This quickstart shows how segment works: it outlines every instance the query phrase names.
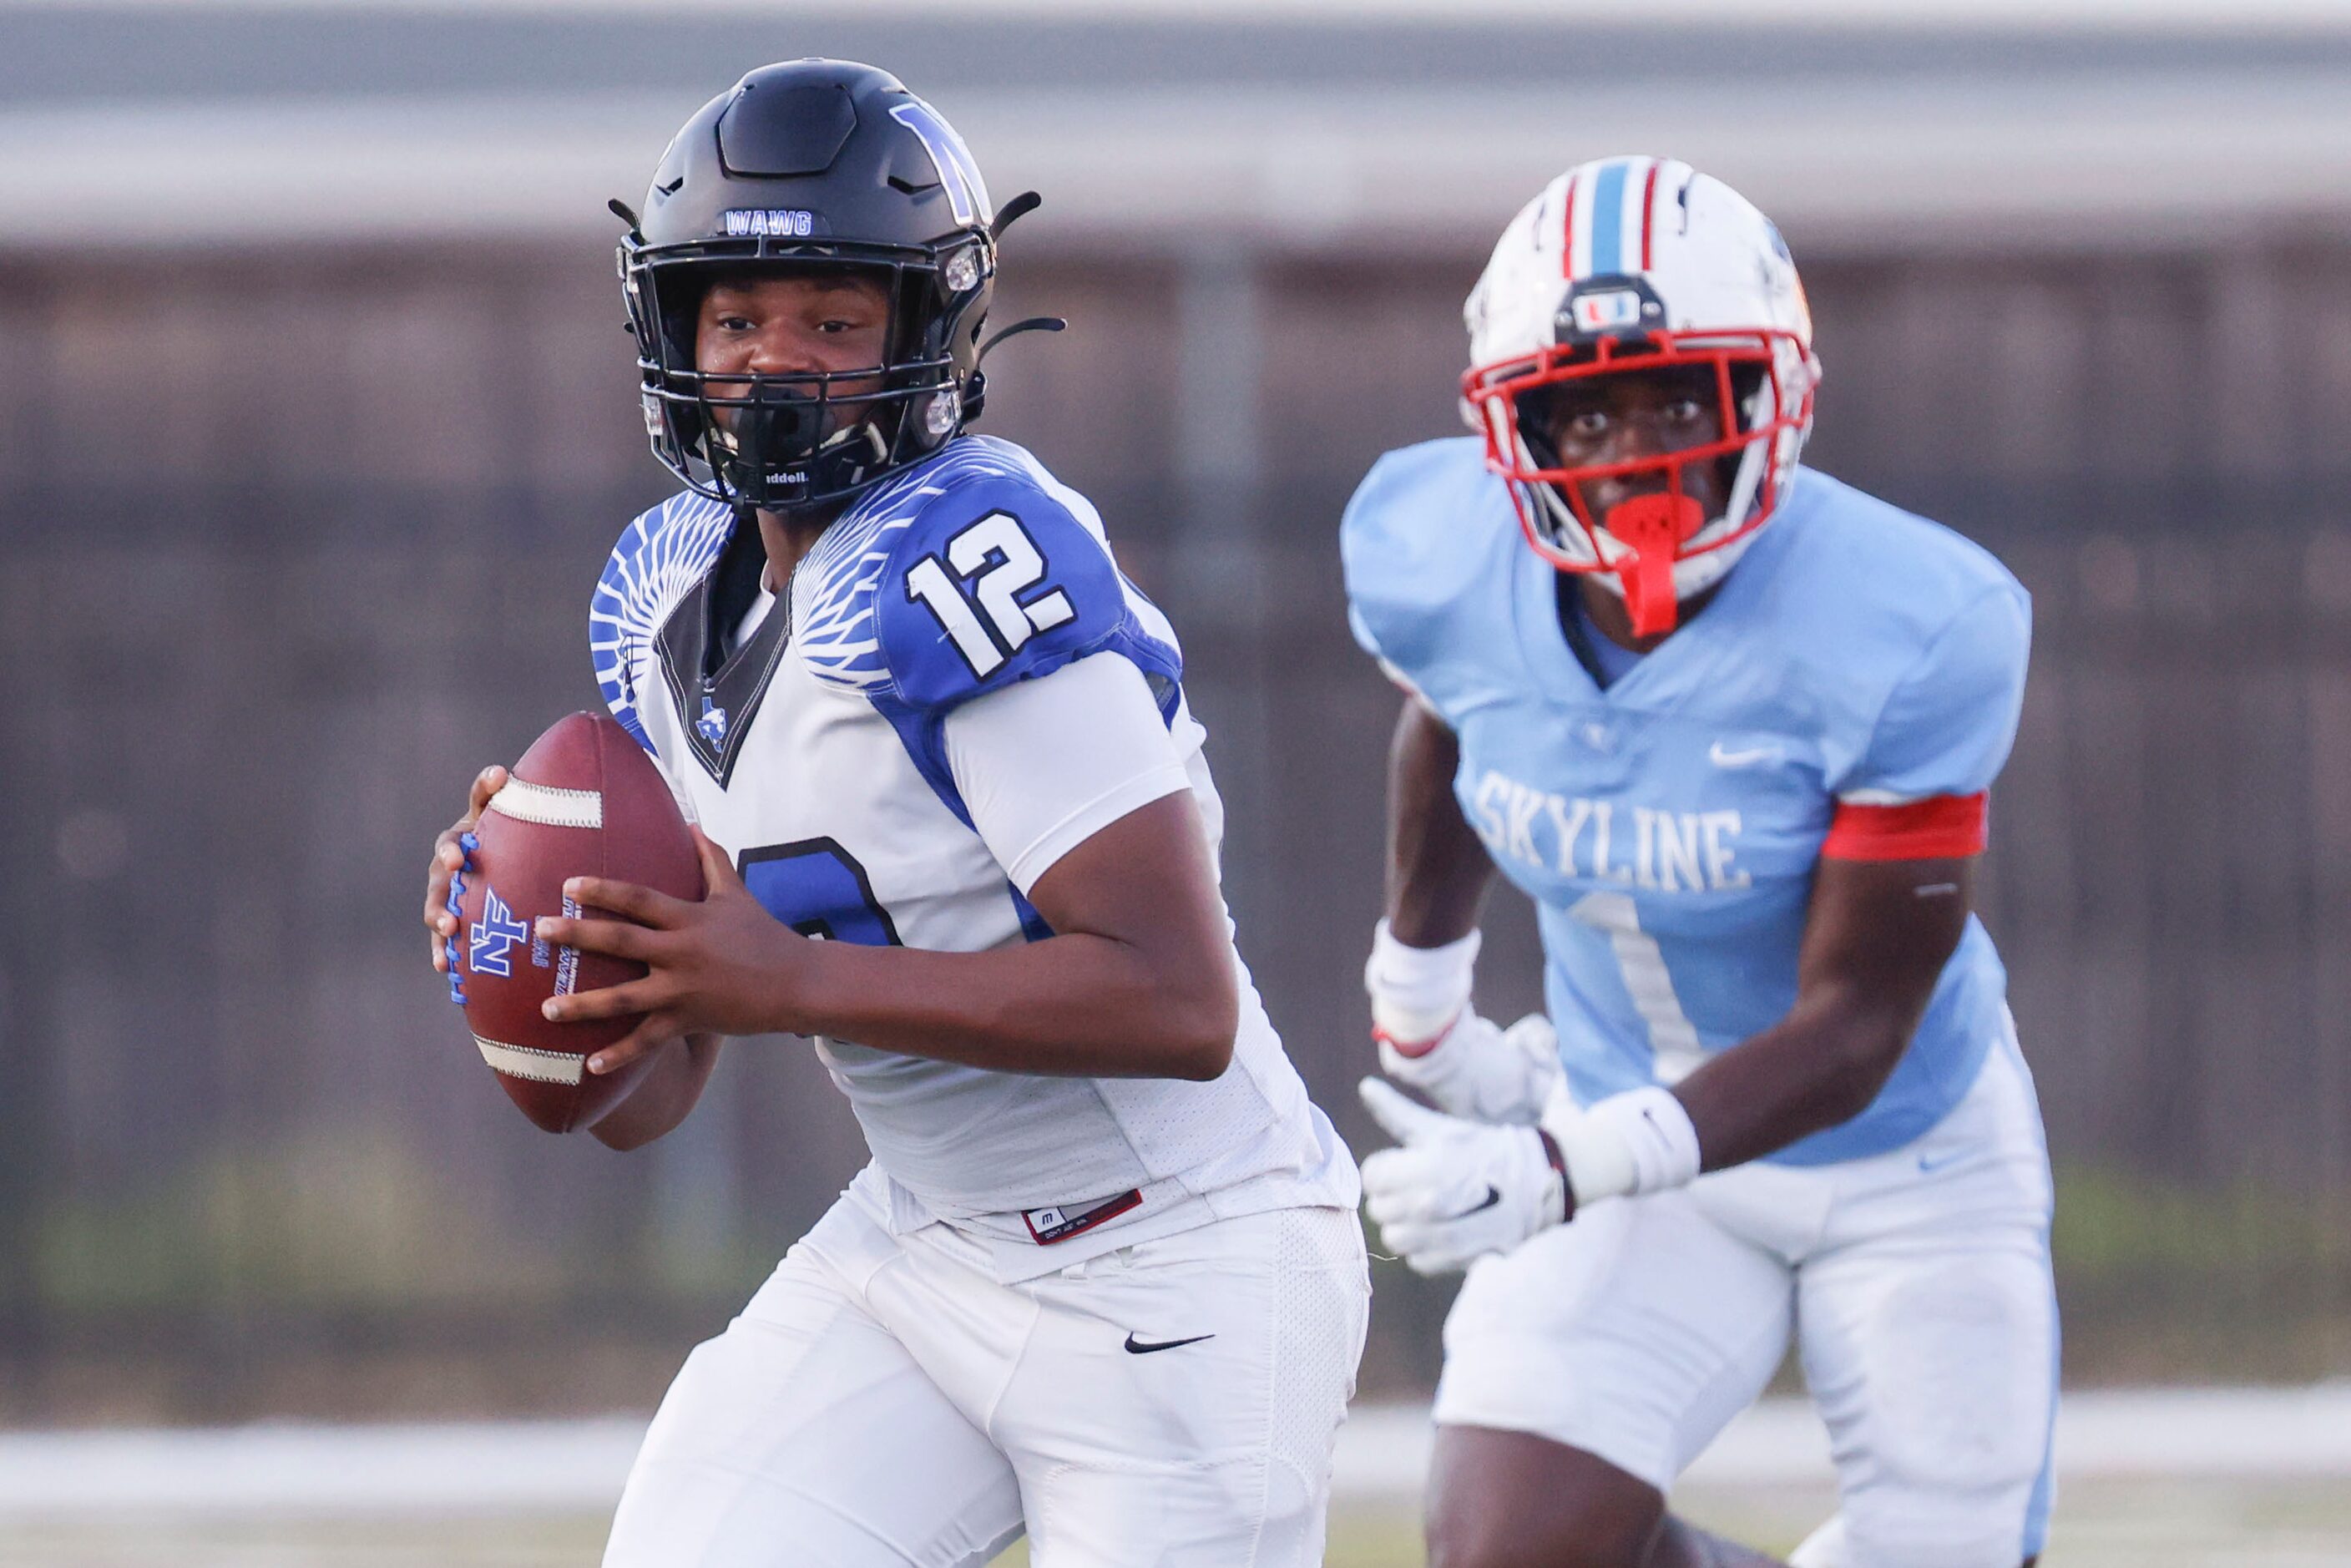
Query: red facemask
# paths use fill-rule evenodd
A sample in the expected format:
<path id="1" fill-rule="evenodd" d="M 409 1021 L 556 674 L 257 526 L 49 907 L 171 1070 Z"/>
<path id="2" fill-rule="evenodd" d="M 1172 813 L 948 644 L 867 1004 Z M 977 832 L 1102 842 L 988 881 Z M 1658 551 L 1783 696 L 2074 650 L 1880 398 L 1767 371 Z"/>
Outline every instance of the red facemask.
<path id="1" fill-rule="evenodd" d="M 1776 466 L 1767 462 L 1748 513 L 1737 527 L 1693 549 L 1688 544 L 1711 521 L 1685 489 L 1684 472 L 1690 464 L 1736 461 L 1753 446 L 1804 427 L 1810 419 L 1810 388 L 1797 407 L 1789 407 L 1775 350 L 1784 343 L 1803 355 L 1802 340 L 1783 329 L 1657 333 L 1546 349 L 1534 358 L 1472 368 L 1462 380 L 1463 394 L 1480 417 L 1489 468 L 1508 481 L 1528 541 L 1560 571 L 1615 573 L 1637 637 L 1671 632 L 1679 618 L 1674 564 L 1745 538 L 1770 517 L 1780 498 Z M 1691 447 L 1617 463 L 1568 467 L 1541 467 L 1520 428 L 1520 400 L 1528 393 L 1599 376 L 1692 368 L 1710 371 L 1723 437 Z M 1638 476 L 1663 478 L 1665 489 L 1628 497 L 1595 518 L 1584 488 L 1596 480 Z M 1749 428 L 1735 388 L 1736 371 L 1760 371 L 1775 417 Z M 1603 529 L 1623 549 L 1610 560 L 1597 538 Z M 1581 533 L 1582 552 L 1562 540 L 1571 528 Z M 1548 486 L 1561 505 L 1548 506 L 1537 486 Z"/>

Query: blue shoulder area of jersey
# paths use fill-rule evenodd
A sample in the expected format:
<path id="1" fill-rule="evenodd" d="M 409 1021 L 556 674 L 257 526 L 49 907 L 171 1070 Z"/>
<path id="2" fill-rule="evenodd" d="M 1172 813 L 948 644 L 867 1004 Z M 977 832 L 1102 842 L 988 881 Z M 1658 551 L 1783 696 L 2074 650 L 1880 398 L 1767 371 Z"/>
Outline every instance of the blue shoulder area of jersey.
<path id="1" fill-rule="evenodd" d="M 1180 653 L 1140 620 L 1092 507 L 1015 444 L 989 438 L 967 436 L 871 493 L 826 534 L 801 570 L 810 581 L 795 585 L 796 638 L 820 680 L 870 695 L 880 690 L 921 711 L 948 710 L 987 692 L 1040 676 L 1096 651 L 1115 646 L 1171 682 L 1180 674 Z"/>
<path id="2" fill-rule="evenodd" d="M 1819 727 L 1823 780 L 1834 794 L 1876 792 L 1906 798 L 1984 789 L 2008 754 L 2021 706 L 2030 642 L 2030 595 L 1995 556 L 1957 533 L 1813 470 L 1801 470 L 1781 517 L 1766 527 L 1736 569 L 1723 607 L 1772 643 L 1780 690 L 1801 695 Z"/>
<path id="3" fill-rule="evenodd" d="M 598 685 L 613 716 L 649 753 L 653 749 L 638 713 L 635 673 L 642 656 L 679 600 L 708 570 L 732 534 L 735 517 L 727 505 L 684 491 L 638 517 L 624 529 L 594 588 L 590 609 L 590 641 Z"/>
<path id="4" fill-rule="evenodd" d="M 1507 489 L 1485 466 L 1482 442 L 1471 436 L 1427 442 L 1384 454 L 1363 480 L 1342 517 L 1341 552 L 1352 628 L 1360 644 L 1450 718 L 1492 674 L 1484 657 L 1497 630 L 1510 624 L 1510 574 L 1524 546 Z"/>
<path id="5" fill-rule="evenodd" d="M 970 820 L 946 765 L 942 733 L 947 714 L 967 702 L 1100 652 L 1118 652 L 1141 668 L 1171 723 L 1180 698 L 1181 653 L 1163 616 L 1119 572 L 1092 504 L 1053 478 L 1024 448 L 991 437 L 966 436 L 867 495 L 822 537 L 794 585 L 795 638 L 820 680 L 865 697 L 896 727 L 912 759 L 942 800 L 967 826 Z"/>

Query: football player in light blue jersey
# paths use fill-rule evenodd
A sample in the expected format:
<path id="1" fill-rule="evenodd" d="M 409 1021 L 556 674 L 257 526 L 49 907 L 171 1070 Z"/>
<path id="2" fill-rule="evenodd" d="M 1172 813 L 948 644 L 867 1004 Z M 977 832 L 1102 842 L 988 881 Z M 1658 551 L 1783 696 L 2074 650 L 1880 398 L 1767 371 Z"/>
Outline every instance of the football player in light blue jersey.
<path id="1" fill-rule="evenodd" d="M 691 1354 L 656 1415 L 615 1513 L 606 1568 L 978 1568 L 1025 1531 L 1038 1568 L 1311 1568 L 1321 1562 L 1332 1448 L 1363 1343 L 1369 1291 L 1353 1161 L 1290 1067 L 1238 955 L 1217 883 L 1218 805 L 1169 622 L 1121 575 L 1094 508 L 1019 446 L 963 430 L 979 410 L 981 340 L 1003 225 L 963 143 L 930 106 L 872 67 L 812 58 L 758 69 L 689 120 L 663 160 L 621 253 L 653 447 L 688 487 L 624 529 L 590 605 L 597 675 L 613 715 L 647 747 L 700 831 L 708 897 L 698 904 L 587 877 L 567 896 L 627 919 L 539 918 L 545 940 L 645 962 L 643 979 L 550 1001 L 556 1019 L 643 1017 L 590 1071 L 652 1063 L 594 1134 L 623 1149 L 665 1135 L 705 1092 L 723 1034 L 805 1034 L 856 1113 L 874 1158 L 726 1329 Z M 455 935 L 441 902 L 472 820 L 500 806 L 496 768 L 436 851 L 425 915 L 439 946 Z"/>
<path id="2" fill-rule="evenodd" d="M 2015 1568 L 2036 1558 L 2045 1534 L 2057 1329 L 2047 1247 L 2051 1184 L 2033 1092 L 2005 1009 L 2002 965 L 1970 904 L 1990 787 L 2012 744 L 2026 670 L 2028 596 L 1995 559 L 1961 538 L 1799 465 L 1819 372 L 1803 291 L 1776 229 L 1728 186 L 1669 160 L 1619 156 L 1581 165 L 1553 182 L 1510 223 L 1465 309 L 1472 344 L 1463 398 L 1480 437 L 1433 442 L 1384 455 L 1348 507 L 1342 546 L 1355 632 L 1407 693 L 1392 752 L 1389 891 L 1366 974 L 1384 1067 L 1440 1110 L 1367 1079 L 1364 1098 L 1400 1144 L 1364 1161 L 1367 1206 L 1389 1246 L 1422 1273 L 1469 1268 L 1447 1327 L 1427 1539 L 1438 1568 L 1688 1568 L 1771 1562 L 1667 1516 L 1664 1499 L 1682 1469 L 1764 1387 L 1793 1335 L 1839 1469 L 1841 1508 L 1791 1559 L 1804 1568 Z M 1546 957 L 1546 1016 L 1499 1030 L 1470 1008 L 1479 908 L 1496 868 L 1536 902 Z"/>

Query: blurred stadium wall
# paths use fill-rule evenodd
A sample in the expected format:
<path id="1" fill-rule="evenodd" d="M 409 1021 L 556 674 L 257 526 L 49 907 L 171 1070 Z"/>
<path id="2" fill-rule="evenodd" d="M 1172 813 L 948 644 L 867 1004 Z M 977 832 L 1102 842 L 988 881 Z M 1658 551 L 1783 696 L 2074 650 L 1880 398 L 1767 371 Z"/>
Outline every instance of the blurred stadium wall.
<path id="1" fill-rule="evenodd" d="M 988 421 L 1098 498 L 1124 560 L 1182 627 L 1231 821 L 1225 865 L 1245 949 L 1315 1094 L 1364 1144 L 1350 1086 L 1369 1061 L 1356 972 L 1377 900 L 1383 755 L 1395 698 L 1346 636 L 1332 536 L 1350 486 L 1382 448 L 1457 431 L 1458 306 L 1504 218 L 1558 167 L 1611 151 L 1670 151 L 1732 181 L 1780 218 L 1808 278 L 1827 369 L 1814 460 L 1995 547 L 2037 595 L 2034 685 L 1999 804 L 1986 892 L 2062 1173 L 2059 1251 L 2072 1374 L 2082 1381 L 2351 1373 L 2351 34 L 2319 6 L 2256 8 L 2254 31 L 2142 7 L 1906 5 L 1898 27 L 1823 3 L 1788 18 L 1684 0 L 1634 24 L 1572 25 L 1532 5 L 1243 18 L 1161 6 L 528 6 L 17 5 L 0 9 L 0 1421 L 560 1410 L 650 1402 L 689 1340 L 717 1327 L 859 1160 L 855 1128 L 799 1041 L 744 1043 L 682 1134 L 633 1158 L 531 1132 L 487 1079 L 423 962 L 419 869 L 473 772 L 595 696 L 583 638 L 586 591 L 618 528 L 666 488 L 638 429 L 603 199 L 635 198 L 673 127 L 754 63 L 828 52 L 892 68 L 963 128 L 1000 199 L 1034 185 L 1049 204 L 1010 235 L 1000 320 L 1051 310 L 1072 323 L 995 361 Z M 1384 1274 L 1366 1387 L 1406 1393 L 1430 1375 L 1443 1289 Z M 1489 1011 L 1536 998 L 1531 924 L 1502 895 L 1483 975 Z"/>

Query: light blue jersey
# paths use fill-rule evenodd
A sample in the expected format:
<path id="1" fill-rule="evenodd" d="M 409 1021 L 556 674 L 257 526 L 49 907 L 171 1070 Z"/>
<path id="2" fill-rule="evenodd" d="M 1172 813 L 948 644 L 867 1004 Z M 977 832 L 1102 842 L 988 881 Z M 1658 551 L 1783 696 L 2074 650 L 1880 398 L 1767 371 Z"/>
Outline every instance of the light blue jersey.
<path id="1" fill-rule="evenodd" d="M 1536 902 L 1547 962 L 1545 993 L 1572 1088 L 1583 1103 L 1651 1082 L 1674 1082 L 1705 1059 L 1778 1023 L 1792 1007 L 1813 874 L 1835 806 L 1982 792 L 2006 760 L 2019 716 L 2029 645 L 2029 596 L 1994 557 L 1955 534 L 1810 470 L 1801 470 L 1780 508 L 1703 611 L 1603 691 L 1574 656 L 1557 619 L 1558 573 L 1527 547 L 1505 486 L 1484 467 L 1481 443 L 1468 438 L 1427 443 L 1383 456 L 1348 506 L 1341 540 L 1357 640 L 1425 697 L 1460 739 L 1457 798 L 1499 867 Z M 1858 1116 L 1771 1156 L 1798 1166 L 1865 1157 L 1918 1138 L 1957 1103 L 2002 1031 L 2005 973 L 1987 933 L 1972 915 L 1906 1055 L 1876 1101 Z"/>

